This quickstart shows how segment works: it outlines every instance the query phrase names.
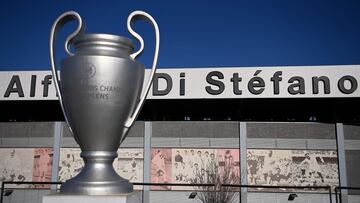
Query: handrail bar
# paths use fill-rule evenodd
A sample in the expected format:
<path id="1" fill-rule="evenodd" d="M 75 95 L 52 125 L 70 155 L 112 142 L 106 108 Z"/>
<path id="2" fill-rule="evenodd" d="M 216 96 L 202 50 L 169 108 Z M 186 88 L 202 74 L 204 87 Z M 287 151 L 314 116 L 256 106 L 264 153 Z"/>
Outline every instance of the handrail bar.
<path id="1" fill-rule="evenodd" d="M 221 188 L 226 187 L 230 187 L 251 188 L 271 188 L 275 189 L 277 188 L 282 189 L 280 188 L 287 189 L 324 189 L 328 190 L 330 203 L 332 203 L 332 197 L 331 186 L 287 186 L 259 185 L 251 185 L 229 184 L 221 184 L 220 186 Z M 0 203 L 3 203 L 3 197 L 6 183 L 7 184 L 31 184 L 35 185 L 39 184 L 46 185 L 60 185 L 64 182 L 46 182 L 26 181 L 5 181 L 1 183 Z M 216 184 L 197 184 L 175 183 L 144 183 L 134 182 L 133 185 L 154 186 L 182 186 L 199 187 L 203 186 L 208 187 L 216 187 Z M 359 189 L 360 191 L 360 187 L 335 187 L 335 195 L 337 198 L 337 190 L 342 189 Z"/>
<path id="2" fill-rule="evenodd" d="M 338 186 L 334 188 L 335 197 L 336 203 L 340 202 L 341 203 L 342 203 L 341 190 L 360 190 L 360 187 L 354 187 L 342 186 Z M 339 194 L 339 199 L 338 197 Z"/>

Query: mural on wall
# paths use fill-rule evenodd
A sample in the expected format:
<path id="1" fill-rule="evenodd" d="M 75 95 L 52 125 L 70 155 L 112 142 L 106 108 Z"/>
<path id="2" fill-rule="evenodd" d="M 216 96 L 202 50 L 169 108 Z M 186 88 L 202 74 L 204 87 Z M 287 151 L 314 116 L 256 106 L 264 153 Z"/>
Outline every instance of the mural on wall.
<path id="1" fill-rule="evenodd" d="M 172 160 L 171 149 L 153 148 L 151 152 L 151 182 L 154 183 L 171 183 L 171 179 L 172 171 L 171 166 Z M 156 190 L 169 190 L 172 188 L 169 186 L 151 186 L 151 189 Z"/>
<path id="2" fill-rule="evenodd" d="M 35 148 L 34 151 L 33 173 L 32 181 L 39 182 L 51 182 L 52 170 L 53 152 L 52 148 Z M 48 188 L 51 186 L 49 185 L 34 185 L 34 187 L 39 188 Z"/>
<path id="3" fill-rule="evenodd" d="M 196 174 L 203 174 L 204 177 L 206 173 L 210 173 L 213 164 L 213 166 L 217 165 L 217 151 L 214 149 L 172 149 L 172 175 L 171 182 L 176 183 L 193 183 L 200 182 L 195 179 L 197 179 Z"/>
<path id="4" fill-rule="evenodd" d="M 118 158 L 115 159 L 113 165 L 118 174 L 123 177 L 127 179 L 131 182 L 143 182 L 143 149 L 135 149 L 122 148 L 118 150 Z M 59 176 L 59 181 L 65 181 L 75 176 L 80 172 L 84 165 L 82 158 L 80 156 L 81 151 L 80 148 L 62 148 L 60 151 Z M 141 189 L 141 186 L 134 186 L 134 189 Z"/>
<path id="5" fill-rule="evenodd" d="M 231 177 L 235 177 L 240 178 L 240 150 L 238 149 L 218 149 L 218 154 L 219 172 L 221 176 L 225 175 L 225 174 Z"/>
<path id="6" fill-rule="evenodd" d="M 84 165 L 82 158 L 80 156 L 80 152 L 81 152 L 80 148 L 61 148 L 60 153 L 59 170 L 58 177 L 59 181 L 63 182 L 75 176 L 80 172 Z"/>
<path id="7" fill-rule="evenodd" d="M 329 185 L 334 187 L 338 185 L 338 170 L 337 155 L 336 151 L 330 150 L 282 150 L 260 149 L 248 149 L 247 156 L 248 184 L 252 185 L 299 186 L 325 186 Z M 214 176 L 222 178 L 226 175 L 230 177 L 240 178 L 240 155 L 238 149 L 220 149 L 164 148 L 153 148 L 151 154 L 151 183 L 172 183 L 195 184 L 210 183 Z M 51 182 L 53 153 L 52 148 L 0 148 L 0 181 L 26 181 Z M 123 177 L 133 182 L 143 182 L 143 176 L 144 158 L 143 149 L 139 148 L 123 148 L 118 151 L 119 157 L 114 160 L 114 169 Z M 65 181 L 77 175 L 81 170 L 83 166 L 83 161 L 80 156 L 80 148 L 62 148 L 60 151 L 59 174 L 59 181 Z M 190 190 L 195 188 L 187 186 L 152 186 L 151 189 L 156 190 Z M 23 188 L 27 188 L 32 186 L 19 184 L 11 187 Z M 49 187 L 49 185 L 38 185 L 33 187 L 43 188 Z M 249 191 L 259 190 L 268 191 L 264 189 L 249 189 Z M 135 189 L 141 189 L 143 186 L 135 186 Z"/>
<path id="8" fill-rule="evenodd" d="M 235 149 L 172 149 L 172 170 L 171 183 L 198 184 L 204 184 L 213 182 L 215 178 L 220 176 L 224 178 L 224 175 L 235 177 L 239 177 L 240 173 L 239 168 L 239 150 Z M 172 188 L 172 190 L 190 190 L 194 189 L 193 187 L 185 186 L 177 186 Z"/>
<path id="9" fill-rule="evenodd" d="M 247 150 L 248 179 L 248 184 L 253 185 L 287 185 L 292 182 L 290 173 L 291 167 L 291 150 Z"/>
<path id="10" fill-rule="evenodd" d="M 325 186 L 329 185 L 334 187 L 338 185 L 338 177 L 337 158 L 336 151 L 314 150 L 261 150 L 256 149 L 247 151 L 248 181 L 249 185 L 254 185 L 297 186 Z M 260 188 L 258 189 L 248 189 L 251 190 L 265 190 Z"/>
<path id="11" fill-rule="evenodd" d="M 292 171 L 293 182 L 295 186 L 324 186 L 329 185 L 334 187 L 339 184 L 338 180 L 338 166 L 337 155 L 336 151 L 329 151 L 301 150 L 292 150 L 292 160 L 293 164 Z"/>
<path id="12" fill-rule="evenodd" d="M 140 148 L 136 149 L 137 148 L 130 149 L 126 148 L 122 148 L 118 150 L 118 157 L 114 162 L 114 167 L 118 174 L 124 178 L 128 179 L 130 182 L 134 183 L 139 182 L 143 183 L 143 160 L 144 158 L 143 153 L 143 149 Z M 136 185 L 135 184 L 134 189 L 138 190 L 142 190 L 142 186 Z"/>
<path id="13" fill-rule="evenodd" d="M 204 182 L 208 182 L 207 177 L 214 172 L 215 168 L 217 165 L 217 151 L 214 149 L 172 149 L 172 172 L 171 181 L 172 183 L 195 184 L 200 184 Z M 179 186 L 171 188 L 174 190 L 190 190 L 194 187 Z"/>
<path id="14" fill-rule="evenodd" d="M 28 148 L 0 148 L 0 181 L 18 181 L 22 182 L 27 181 L 32 181 L 33 173 L 34 153 L 34 149 Z M 22 188 L 31 187 L 28 185 L 24 185 L 21 184 L 17 185 L 11 185 L 11 187 L 18 188 Z"/>

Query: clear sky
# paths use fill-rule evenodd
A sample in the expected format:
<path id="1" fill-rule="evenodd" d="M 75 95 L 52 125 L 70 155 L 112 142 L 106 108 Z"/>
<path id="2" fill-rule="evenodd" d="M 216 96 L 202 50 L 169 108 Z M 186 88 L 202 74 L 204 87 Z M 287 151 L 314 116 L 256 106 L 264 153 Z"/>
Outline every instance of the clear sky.
<path id="1" fill-rule="evenodd" d="M 360 64 L 360 0 L 354 0 L 259 0 L 236 1 L 222 0 L 205 1 L 185 0 L 155 0 L 141 1 L 137 0 L 73 1 L 62 0 L 32 1 L 5 0 L 0 2 L 0 70 L 50 70 L 49 51 L 49 33 L 53 22 L 61 13 L 70 10 L 74 10 L 80 13 L 87 26 L 87 33 L 105 33 L 121 35 L 130 37 L 126 27 L 126 19 L 131 11 L 139 9 L 150 13 L 157 21 L 160 27 L 161 37 L 159 67 L 165 68 L 174 67 L 215 67 L 238 66 L 276 66 Z M 144 37 L 147 46 L 144 55 L 140 60 L 147 66 L 151 65 L 153 50 L 153 31 L 150 25 L 143 23 L 137 23 L 136 28 Z M 74 28 L 75 24 L 66 27 L 58 43 L 63 48 L 64 37 Z M 66 57 L 62 51 L 58 58 Z"/>

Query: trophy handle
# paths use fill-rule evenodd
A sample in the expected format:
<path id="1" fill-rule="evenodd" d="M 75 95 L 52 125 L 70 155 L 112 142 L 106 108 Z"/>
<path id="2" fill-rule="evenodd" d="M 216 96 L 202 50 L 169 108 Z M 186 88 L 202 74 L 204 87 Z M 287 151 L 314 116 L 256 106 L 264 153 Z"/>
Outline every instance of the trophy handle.
<path id="1" fill-rule="evenodd" d="M 146 97 L 148 93 L 153 80 L 154 75 L 157 67 L 158 55 L 159 53 L 160 35 L 159 29 L 157 24 L 153 17 L 147 13 L 143 11 L 134 11 L 128 16 L 127 23 L 127 27 L 131 35 L 132 34 L 140 43 L 140 49 L 136 52 L 130 55 L 132 59 L 134 59 L 139 56 L 143 52 L 144 46 L 144 41 L 140 35 L 133 30 L 131 26 L 132 26 L 133 22 L 139 20 L 145 20 L 151 23 L 152 23 L 153 26 L 155 30 L 155 36 L 156 40 L 155 45 L 155 50 L 153 62 L 152 67 L 149 78 L 144 91 L 143 91 L 141 96 L 139 102 L 136 107 L 135 110 L 125 124 L 125 128 L 126 128 L 123 134 L 125 135 L 136 119 L 146 99 Z M 123 137 L 120 143 L 122 142 L 125 136 L 124 136 Z"/>
<path id="2" fill-rule="evenodd" d="M 52 73 L 56 90 L 60 103 L 61 108 L 64 114 L 65 120 L 72 134 L 73 134 L 71 127 L 69 123 L 67 113 L 66 113 L 59 84 L 59 78 L 57 70 L 58 70 L 55 60 L 55 50 L 56 46 L 57 36 L 60 30 L 66 23 L 71 21 L 76 20 L 79 22 L 77 29 L 72 33 L 68 36 L 65 42 L 65 50 L 71 57 L 73 54 L 70 50 L 70 45 L 73 39 L 80 34 L 82 34 L 84 30 L 84 26 L 81 17 L 77 12 L 73 11 L 68 11 L 59 16 L 54 23 L 51 30 L 50 41 L 50 54 Z"/>

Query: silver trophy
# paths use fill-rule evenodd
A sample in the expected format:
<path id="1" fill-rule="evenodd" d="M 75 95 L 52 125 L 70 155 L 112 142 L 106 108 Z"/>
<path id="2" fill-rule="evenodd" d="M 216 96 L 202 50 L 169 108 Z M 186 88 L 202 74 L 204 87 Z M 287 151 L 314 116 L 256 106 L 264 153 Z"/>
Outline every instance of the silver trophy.
<path id="1" fill-rule="evenodd" d="M 119 36 L 106 34 L 85 34 L 82 20 L 79 14 L 73 11 L 69 11 L 62 14 L 55 22 L 51 30 L 50 45 L 50 53 L 53 77 L 60 104 L 67 123 L 76 141 L 81 147 L 81 156 L 85 163 L 84 168 L 77 176 L 67 181 L 61 186 L 60 193 L 65 194 L 98 195 L 121 194 L 133 192 L 133 185 L 127 180 L 119 176 L 113 168 L 113 160 L 118 156 L 117 151 L 137 117 L 143 105 L 155 74 L 159 48 L 159 30 L 156 22 L 150 15 L 142 11 L 135 11 L 130 14 L 127 21 L 128 30 L 140 43 L 140 49 L 134 53 L 134 44 L 127 38 Z M 142 90 L 145 70 L 143 65 L 134 59 L 141 54 L 144 48 L 144 42 L 141 36 L 132 29 L 132 23 L 140 19 L 151 22 L 155 29 L 156 44 L 152 68 L 144 90 Z M 79 22 L 77 29 L 66 39 L 65 49 L 69 56 L 61 61 L 60 82 L 55 61 L 55 48 L 58 31 L 67 23 L 74 20 Z M 75 53 L 71 52 L 70 47 L 74 47 Z"/>

